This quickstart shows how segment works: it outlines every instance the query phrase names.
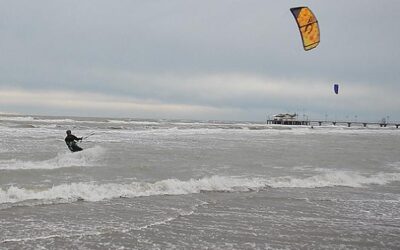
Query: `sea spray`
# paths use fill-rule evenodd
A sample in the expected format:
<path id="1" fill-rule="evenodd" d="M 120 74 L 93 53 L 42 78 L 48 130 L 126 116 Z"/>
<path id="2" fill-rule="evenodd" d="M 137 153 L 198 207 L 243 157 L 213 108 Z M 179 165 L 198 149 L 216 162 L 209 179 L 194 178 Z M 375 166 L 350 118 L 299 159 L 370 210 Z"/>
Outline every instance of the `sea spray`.
<path id="1" fill-rule="evenodd" d="M 80 167 L 91 166 L 99 162 L 104 154 L 105 149 L 99 146 L 94 146 L 96 147 L 86 149 L 83 151 L 75 153 L 72 153 L 66 150 L 65 152 L 59 153 L 54 158 L 42 161 L 25 161 L 13 159 L 9 160 L 0 160 L 0 170 L 17 170 L 48 169 L 55 169 L 69 167 Z"/>

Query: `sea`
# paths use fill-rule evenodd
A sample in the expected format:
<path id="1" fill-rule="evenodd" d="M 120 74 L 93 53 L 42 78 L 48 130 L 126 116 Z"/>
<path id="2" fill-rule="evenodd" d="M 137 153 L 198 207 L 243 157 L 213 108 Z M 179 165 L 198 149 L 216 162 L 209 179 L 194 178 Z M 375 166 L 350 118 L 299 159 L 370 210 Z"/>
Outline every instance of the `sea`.
<path id="1" fill-rule="evenodd" d="M 295 126 L 271 125 L 259 122 L 200 121 L 184 120 L 35 116 L 16 115 L 0 115 L 0 249 L 400 249 L 400 130 L 394 127 L 354 126 Z M 78 144 L 85 150 L 71 154 L 64 141 L 68 128 L 74 135 L 85 138 Z"/>

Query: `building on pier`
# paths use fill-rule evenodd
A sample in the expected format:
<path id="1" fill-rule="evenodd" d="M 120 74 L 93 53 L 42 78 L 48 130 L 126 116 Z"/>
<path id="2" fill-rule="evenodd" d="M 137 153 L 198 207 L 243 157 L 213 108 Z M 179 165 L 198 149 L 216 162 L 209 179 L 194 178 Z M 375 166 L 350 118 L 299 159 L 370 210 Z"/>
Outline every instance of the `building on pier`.
<path id="1" fill-rule="evenodd" d="M 267 124 L 271 124 L 290 125 L 308 125 L 310 124 L 309 121 L 305 121 L 299 120 L 297 119 L 298 115 L 296 113 L 292 114 L 291 114 L 285 113 L 287 114 L 278 114 L 274 115 L 272 120 L 267 120 Z"/>

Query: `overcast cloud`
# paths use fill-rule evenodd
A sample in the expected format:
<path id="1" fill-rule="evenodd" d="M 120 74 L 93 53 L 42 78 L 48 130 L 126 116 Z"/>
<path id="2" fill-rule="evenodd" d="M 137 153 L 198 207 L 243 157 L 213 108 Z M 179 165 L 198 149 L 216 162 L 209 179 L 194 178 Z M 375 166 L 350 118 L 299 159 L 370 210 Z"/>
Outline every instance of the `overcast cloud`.
<path id="1" fill-rule="evenodd" d="M 96 0 L 0 1 L 0 112 L 15 112 L 25 114 L 101 116 L 146 118 L 177 118 L 194 119 L 265 120 L 266 116 L 281 112 L 305 113 L 312 118 L 336 117 L 342 119 L 355 117 L 359 120 L 378 120 L 389 115 L 391 120 L 400 120 L 398 95 L 400 88 L 400 32 L 398 17 L 400 1 L 393 0 L 371 1 L 364 0 L 336 1 L 186 0 L 130 0 L 108 1 Z M 321 44 L 315 49 L 307 52 L 303 50 L 296 24 L 289 8 L 308 5 L 318 17 L 321 31 Z M 340 83 L 340 95 L 335 95 L 331 89 L 334 83 Z"/>

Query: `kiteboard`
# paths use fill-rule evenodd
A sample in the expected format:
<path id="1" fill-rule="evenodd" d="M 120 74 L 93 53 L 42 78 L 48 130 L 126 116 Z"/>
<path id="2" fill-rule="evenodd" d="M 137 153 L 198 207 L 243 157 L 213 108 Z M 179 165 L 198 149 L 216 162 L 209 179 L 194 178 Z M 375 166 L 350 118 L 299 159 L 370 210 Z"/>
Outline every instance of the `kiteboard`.
<path id="1" fill-rule="evenodd" d="M 67 143 L 67 145 L 69 149 L 71 152 L 75 152 L 82 151 L 83 149 L 77 145 L 75 141 L 74 141 Z"/>

